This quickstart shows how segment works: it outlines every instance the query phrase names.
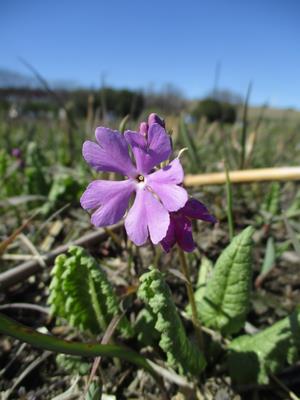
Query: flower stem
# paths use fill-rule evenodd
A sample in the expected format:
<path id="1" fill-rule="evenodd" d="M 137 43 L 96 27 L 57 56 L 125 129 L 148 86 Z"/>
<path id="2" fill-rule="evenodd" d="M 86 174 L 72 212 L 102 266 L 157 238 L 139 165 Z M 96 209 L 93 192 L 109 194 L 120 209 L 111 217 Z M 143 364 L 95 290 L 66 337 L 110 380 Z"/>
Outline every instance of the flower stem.
<path id="1" fill-rule="evenodd" d="M 178 246 L 177 247 L 180 260 L 181 270 L 183 274 L 186 279 L 186 284 L 188 297 L 190 306 L 191 306 L 192 316 L 192 321 L 194 326 L 197 339 L 200 350 L 204 351 L 204 347 L 203 336 L 201 326 L 201 324 L 198 318 L 197 313 L 196 304 L 193 289 L 190 277 L 189 269 L 184 251 Z"/>
<path id="2" fill-rule="evenodd" d="M 233 203 L 232 199 L 233 199 L 231 182 L 230 180 L 228 168 L 226 161 L 225 163 L 226 183 L 226 190 L 227 210 L 227 218 L 228 222 L 229 234 L 230 242 L 233 238 L 234 234 L 234 228 L 232 204 Z"/>

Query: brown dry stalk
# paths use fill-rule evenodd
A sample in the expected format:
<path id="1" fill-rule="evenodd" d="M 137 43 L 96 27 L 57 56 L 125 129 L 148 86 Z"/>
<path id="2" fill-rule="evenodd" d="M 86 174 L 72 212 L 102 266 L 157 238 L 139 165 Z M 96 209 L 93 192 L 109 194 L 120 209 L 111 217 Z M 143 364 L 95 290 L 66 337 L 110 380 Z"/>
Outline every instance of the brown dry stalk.
<path id="1" fill-rule="evenodd" d="M 28 219 L 18 228 L 6 239 L 4 241 L 0 242 L 0 256 L 6 249 L 16 238 L 29 224 L 33 219 L 37 216 L 38 212 L 36 212 Z"/>
<path id="2" fill-rule="evenodd" d="M 231 183 L 244 183 L 264 181 L 281 181 L 300 180 L 300 167 L 281 167 L 277 168 L 269 168 L 257 169 L 245 170 L 229 171 L 229 178 Z M 217 173 L 211 173 L 195 175 L 186 175 L 184 182 L 185 187 L 190 187 L 204 185 L 208 185 L 225 184 L 226 180 L 226 172 L 219 172 Z"/>
<path id="3" fill-rule="evenodd" d="M 41 271 L 42 269 L 37 259 L 33 259 L 33 260 L 25 262 L 16 267 L 13 268 L 0 274 L 0 290 L 3 290 L 8 287 L 22 281 L 26 279 L 32 275 Z M 85 247 L 89 247 L 98 243 L 100 244 L 103 240 L 107 238 L 107 234 L 103 228 L 101 228 L 83 236 L 79 239 L 75 241 L 58 247 L 51 252 L 45 255 L 43 259 L 47 266 L 53 265 L 54 260 L 59 254 L 67 252 L 68 248 L 72 244 Z M 114 232 L 118 230 L 122 226 L 122 222 L 110 227 L 110 230 Z"/>

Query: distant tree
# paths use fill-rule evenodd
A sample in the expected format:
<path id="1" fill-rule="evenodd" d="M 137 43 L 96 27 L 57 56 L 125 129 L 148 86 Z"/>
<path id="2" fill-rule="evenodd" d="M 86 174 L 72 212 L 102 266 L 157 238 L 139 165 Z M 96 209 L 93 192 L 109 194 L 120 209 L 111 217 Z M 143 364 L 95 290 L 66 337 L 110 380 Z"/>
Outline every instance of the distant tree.
<path id="1" fill-rule="evenodd" d="M 243 102 L 243 97 L 239 94 L 229 89 L 222 89 L 218 90 L 215 90 L 208 94 L 207 97 L 218 101 L 223 103 L 236 104 L 242 104 Z"/>
<path id="2" fill-rule="evenodd" d="M 192 112 L 193 117 L 198 120 L 204 116 L 209 122 L 217 121 L 221 121 L 227 123 L 234 123 L 236 119 L 236 111 L 234 106 L 228 103 L 218 101 L 214 99 L 210 98 L 206 98 L 198 102 L 198 103 Z"/>
<path id="3" fill-rule="evenodd" d="M 186 101 L 182 92 L 179 88 L 172 84 L 168 83 L 159 90 L 155 90 L 150 87 L 145 93 L 145 104 L 147 109 L 155 110 L 163 114 L 174 114 L 179 112 L 183 110 L 186 105 Z"/>
<path id="4" fill-rule="evenodd" d="M 135 119 L 139 117 L 144 107 L 144 98 L 142 94 L 138 92 L 127 90 L 129 89 L 121 89 L 121 90 L 110 88 L 105 88 L 100 90 L 98 98 L 99 104 L 101 97 L 104 99 L 106 108 L 107 111 L 121 117 L 123 117 L 129 114 Z"/>

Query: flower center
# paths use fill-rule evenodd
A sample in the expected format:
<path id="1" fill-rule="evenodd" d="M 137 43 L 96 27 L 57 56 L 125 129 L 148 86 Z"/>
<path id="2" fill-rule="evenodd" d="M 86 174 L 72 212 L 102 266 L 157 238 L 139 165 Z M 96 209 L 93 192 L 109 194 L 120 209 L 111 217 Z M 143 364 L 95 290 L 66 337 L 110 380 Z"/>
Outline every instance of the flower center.
<path id="1" fill-rule="evenodd" d="M 144 176 L 140 175 L 138 175 L 136 179 L 138 182 L 144 182 L 145 180 Z"/>

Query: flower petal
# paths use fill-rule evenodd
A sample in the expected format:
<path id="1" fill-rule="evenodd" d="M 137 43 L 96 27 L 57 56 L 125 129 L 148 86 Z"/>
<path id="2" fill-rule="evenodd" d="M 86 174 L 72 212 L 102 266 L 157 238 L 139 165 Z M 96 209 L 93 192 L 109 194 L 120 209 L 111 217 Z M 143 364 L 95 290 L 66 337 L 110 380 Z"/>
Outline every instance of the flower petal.
<path id="1" fill-rule="evenodd" d="M 158 183 L 177 184 L 181 184 L 183 181 L 184 176 L 184 172 L 180 162 L 179 158 L 176 158 L 166 166 L 159 170 L 152 173 L 147 177 L 147 181 L 150 183 L 154 181 Z"/>
<path id="2" fill-rule="evenodd" d="M 147 177 L 147 183 L 160 199 L 168 211 L 176 211 L 184 206 L 188 199 L 188 195 L 185 189 L 177 185 L 177 184 L 182 182 L 183 178 L 183 171 L 182 167 L 178 158 L 175 158 L 172 162 L 162 169 L 155 172 L 151 174 Z"/>
<path id="3" fill-rule="evenodd" d="M 128 206 L 130 197 L 135 188 L 134 182 L 130 180 L 120 181 L 108 181 L 98 180 L 91 183 L 83 194 L 80 200 L 81 204 L 84 209 L 90 209 L 99 208 L 92 214 L 91 221 L 96 227 L 111 225 L 119 221 L 124 215 Z"/>
<path id="4" fill-rule="evenodd" d="M 147 190 L 145 190 L 145 198 L 147 217 L 148 227 L 151 240 L 153 244 L 157 244 L 165 237 L 170 221 L 170 217 L 168 212 L 158 200 Z"/>
<path id="5" fill-rule="evenodd" d="M 148 118 L 148 124 L 149 126 L 155 123 L 156 123 L 163 127 L 164 129 L 165 127 L 165 121 L 159 117 L 156 113 L 151 113 Z"/>
<path id="6" fill-rule="evenodd" d="M 167 254 L 176 243 L 175 228 L 175 224 L 173 220 L 172 215 L 170 215 L 170 223 L 167 232 L 166 236 L 163 238 L 161 242 L 160 242 L 164 250 Z"/>
<path id="7" fill-rule="evenodd" d="M 146 137 L 146 136 L 148 132 L 148 123 L 144 122 L 141 122 L 139 128 L 139 133 Z"/>
<path id="8" fill-rule="evenodd" d="M 188 195 L 185 189 L 180 186 L 173 184 L 166 184 L 162 183 L 162 184 L 153 181 L 150 187 L 160 199 L 164 206 L 168 211 L 177 211 L 184 206 L 188 199 Z"/>
<path id="9" fill-rule="evenodd" d="M 148 237 L 147 221 L 146 214 L 144 198 L 144 190 L 137 190 L 136 197 L 132 207 L 131 207 L 125 220 L 125 228 L 128 236 L 137 246 L 141 245 L 145 243 Z"/>
<path id="10" fill-rule="evenodd" d="M 127 141 L 132 148 L 135 157 L 138 170 L 142 174 L 148 174 L 155 166 L 169 158 L 172 150 L 171 145 L 170 137 L 166 132 L 164 128 L 157 123 L 153 123 L 149 128 L 147 138 L 141 133 L 130 131 L 126 131 L 124 135 Z"/>
<path id="11" fill-rule="evenodd" d="M 150 153 L 153 157 L 153 161 L 154 163 L 150 170 L 156 165 L 163 161 L 164 161 L 170 157 L 172 150 L 171 142 L 170 137 L 165 130 L 159 123 L 154 123 L 149 126 L 148 135 L 148 146 L 152 153 Z M 155 163 L 154 160 L 154 155 L 155 157 Z"/>
<path id="12" fill-rule="evenodd" d="M 192 236 L 192 225 L 191 221 L 187 218 L 181 215 L 180 216 L 176 216 L 175 223 L 175 232 L 176 240 L 178 244 L 184 251 L 188 252 L 192 252 L 195 248 L 196 246 Z"/>
<path id="13" fill-rule="evenodd" d="M 145 161 L 148 157 L 147 152 L 147 145 L 146 136 L 145 136 L 141 133 L 136 132 L 127 130 L 124 134 L 124 136 L 127 142 L 131 147 L 136 161 L 136 165 L 138 170 L 141 174 L 145 173 Z"/>
<path id="14" fill-rule="evenodd" d="M 81 205 L 84 209 L 92 209 L 97 208 L 104 203 L 109 202 L 113 198 L 117 196 L 121 193 L 125 194 L 134 192 L 135 187 L 135 183 L 131 180 L 115 181 L 99 180 L 95 180 L 90 183 L 85 191 L 81 197 L 80 201 Z"/>
<path id="15" fill-rule="evenodd" d="M 159 201 L 145 188 L 143 189 L 138 189 L 134 203 L 129 212 L 125 220 L 125 225 L 126 231 L 130 239 L 137 245 L 141 245 L 145 243 L 148 237 L 148 229 L 149 231 L 151 241 L 155 244 L 161 241 L 166 234 L 170 220 L 169 214 Z"/>
<path id="16" fill-rule="evenodd" d="M 211 214 L 209 212 L 205 205 L 199 201 L 193 198 L 190 198 L 182 209 L 180 210 L 181 214 L 182 214 L 189 218 L 194 218 L 213 223 L 217 222 L 216 218 Z"/>
<path id="17" fill-rule="evenodd" d="M 117 131 L 102 127 L 96 128 L 95 136 L 99 144 L 89 141 L 84 142 L 83 147 L 83 156 L 85 159 L 92 167 L 98 171 L 105 171 L 116 172 L 126 176 L 134 177 L 137 174 L 129 155 L 127 143 L 124 137 Z"/>

